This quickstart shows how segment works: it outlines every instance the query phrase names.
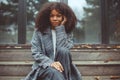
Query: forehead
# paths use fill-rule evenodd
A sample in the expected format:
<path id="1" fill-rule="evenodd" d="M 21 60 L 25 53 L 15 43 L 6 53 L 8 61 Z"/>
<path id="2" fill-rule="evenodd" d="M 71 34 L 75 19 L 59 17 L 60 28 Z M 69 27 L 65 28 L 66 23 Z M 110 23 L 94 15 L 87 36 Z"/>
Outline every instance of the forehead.
<path id="1" fill-rule="evenodd" d="M 51 14 L 61 14 L 60 10 L 53 9 L 52 11 L 51 9 Z"/>

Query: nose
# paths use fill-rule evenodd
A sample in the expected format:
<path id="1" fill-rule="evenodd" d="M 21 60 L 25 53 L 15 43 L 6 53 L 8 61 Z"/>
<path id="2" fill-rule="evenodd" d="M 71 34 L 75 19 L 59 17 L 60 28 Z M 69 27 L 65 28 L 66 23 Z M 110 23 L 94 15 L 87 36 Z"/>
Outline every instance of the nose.
<path id="1" fill-rule="evenodd" d="M 54 15 L 53 20 L 57 20 L 57 17 L 55 16 Z"/>

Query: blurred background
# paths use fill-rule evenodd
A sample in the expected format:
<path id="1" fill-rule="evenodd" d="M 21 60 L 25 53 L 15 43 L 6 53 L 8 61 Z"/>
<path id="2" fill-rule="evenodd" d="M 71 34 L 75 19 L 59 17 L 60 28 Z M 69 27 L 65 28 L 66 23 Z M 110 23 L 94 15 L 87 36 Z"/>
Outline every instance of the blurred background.
<path id="1" fill-rule="evenodd" d="M 120 15 L 119 17 L 120 11 L 120 0 L 110 0 L 112 1 L 106 0 L 0 0 L 0 44 L 30 44 L 31 39 L 34 28 L 35 23 L 34 22 L 36 15 L 41 7 L 45 2 L 57 1 L 61 1 L 64 2 L 70 6 L 76 14 L 78 23 L 77 22 L 76 28 L 73 33 L 74 37 L 74 43 L 81 44 L 120 44 Z"/>

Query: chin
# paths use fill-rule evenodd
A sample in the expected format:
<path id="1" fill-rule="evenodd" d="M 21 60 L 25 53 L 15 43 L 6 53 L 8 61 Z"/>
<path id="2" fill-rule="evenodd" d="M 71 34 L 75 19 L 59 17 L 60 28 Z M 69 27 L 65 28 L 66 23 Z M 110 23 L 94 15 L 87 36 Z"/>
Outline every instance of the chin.
<path id="1" fill-rule="evenodd" d="M 52 26 L 57 27 L 55 26 L 60 26 L 60 23 L 56 22 L 58 23 L 55 23 L 51 22 Z"/>
<path id="2" fill-rule="evenodd" d="M 58 25 L 52 25 L 55 27 L 60 26 Z"/>

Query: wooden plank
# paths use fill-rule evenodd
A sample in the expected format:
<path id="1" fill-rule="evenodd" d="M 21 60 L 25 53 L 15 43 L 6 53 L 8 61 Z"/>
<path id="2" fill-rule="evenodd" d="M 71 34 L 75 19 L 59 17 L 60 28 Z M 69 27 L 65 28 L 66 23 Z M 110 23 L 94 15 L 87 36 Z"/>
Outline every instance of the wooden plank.
<path id="1" fill-rule="evenodd" d="M 117 60 L 115 61 L 119 60 L 120 62 L 120 52 L 113 52 L 115 51 L 111 52 L 107 52 L 101 51 L 103 52 L 96 52 L 98 51 L 92 52 L 93 51 L 89 52 L 86 52 L 82 51 L 84 52 L 80 51 L 82 52 L 77 52 L 73 51 L 72 54 L 72 59 L 75 60 L 86 60 L 90 61 L 91 60 L 104 61 L 112 61 Z"/>
<path id="2" fill-rule="evenodd" d="M 0 72 L 0 76 L 24 76 L 28 74 L 32 69 L 31 70 L 31 66 L 27 65 L 26 66 L 22 65 L 14 65 L 16 66 L 12 65 L 10 66 L 0 66 L 0 70 L 1 68 Z"/>
<path id="3" fill-rule="evenodd" d="M 82 80 L 120 80 L 120 76 L 82 76 Z M 26 76 L 0 76 L 0 80 L 20 80 L 24 78 Z"/>
<path id="4" fill-rule="evenodd" d="M 114 66 L 109 66 L 105 65 L 107 66 L 104 66 L 100 65 L 102 66 L 98 65 L 99 66 L 95 65 L 96 66 L 90 65 L 92 66 L 77 66 L 79 71 L 80 71 L 83 76 L 91 76 L 98 75 L 102 76 L 113 75 L 120 75 L 120 66 L 112 65 Z"/>
<path id="5" fill-rule="evenodd" d="M 79 60 L 82 61 L 82 60 L 86 61 L 84 60 L 88 61 L 92 60 L 101 61 L 120 61 L 120 51 L 114 51 L 116 50 L 112 51 L 107 51 L 109 50 L 105 51 L 100 51 L 96 50 L 94 51 L 71 51 L 72 59 L 75 60 Z M 19 49 L 11 50 L 7 49 L 5 50 L 1 50 L 0 53 L 0 61 L 15 61 L 13 60 L 17 61 L 32 60 L 33 60 L 31 52 L 29 49 Z"/>
<path id="6" fill-rule="evenodd" d="M 2 50 L 4 51 L 0 51 L 0 61 L 20 61 L 29 60 L 33 60 L 31 52 L 28 50 L 9 50 L 11 51 L 7 50 L 6 51 Z"/>
<path id="7" fill-rule="evenodd" d="M 120 76 L 82 76 L 82 80 L 120 80 Z"/>
<path id="8" fill-rule="evenodd" d="M 78 68 L 82 75 L 87 76 L 102 75 L 100 76 L 107 75 L 120 75 L 120 64 L 112 65 L 102 65 L 104 64 L 100 65 L 89 65 L 85 64 L 87 65 L 77 65 Z M 0 73 L 0 75 L 2 75 L 6 76 L 4 75 L 9 76 L 7 75 L 14 76 L 23 76 L 28 74 L 31 70 L 31 65 L 30 64 L 24 65 L 16 64 L 18 65 L 14 64 L 16 65 L 0 65 L 0 70 L 1 68 Z"/>
<path id="9" fill-rule="evenodd" d="M 24 78 L 23 76 L 0 76 L 0 80 L 20 80 Z"/>
<path id="10" fill-rule="evenodd" d="M 33 66 L 31 65 L 35 62 L 31 61 L 0 61 L 0 66 L 18 66 L 16 65 L 23 66 L 21 65 L 26 66 Z"/>
<path id="11" fill-rule="evenodd" d="M 101 61 L 73 61 L 74 64 L 79 66 L 83 66 L 94 65 L 98 65 L 96 66 L 101 65 L 109 65 L 107 66 L 113 65 L 117 65 L 115 66 L 119 65 L 118 66 L 120 65 L 120 61 L 111 61 L 107 62 Z M 31 65 L 35 62 L 33 61 L 0 61 L 0 67 L 2 65 L 3 67 L 3 65 L 7 66 L 14 65 Z"/>

